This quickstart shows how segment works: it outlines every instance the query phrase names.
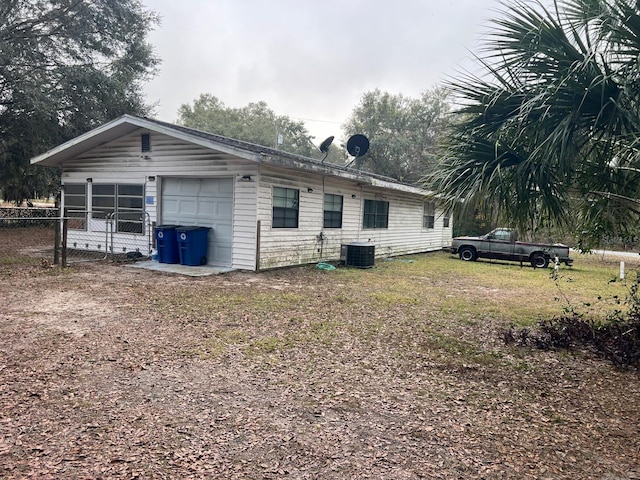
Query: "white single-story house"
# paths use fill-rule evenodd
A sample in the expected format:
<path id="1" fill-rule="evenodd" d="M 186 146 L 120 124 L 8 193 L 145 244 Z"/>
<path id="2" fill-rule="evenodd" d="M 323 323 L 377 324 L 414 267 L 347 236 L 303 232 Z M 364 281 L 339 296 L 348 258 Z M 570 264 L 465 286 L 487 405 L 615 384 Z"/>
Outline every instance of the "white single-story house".
<path id="1" fill-rule="evenodd" d="M 124 115 L 32 159 L 31 164 L 60 167 L 62 178 L 61 210 L 69 218 L 68 243 L 79 249 L 122 251 L 134 249 L 147 256 L 154 246 L 154 228 L 161 225 L 210 226 L 207 264 L 250 271 L 293 265 L 339 260 L 345 251 L 343 245 L 361 242 L 374 246 L 376 258 L 438 250 L 451 243 L 452 223 L 429 198 L 426 190 L 377 175 L 152 119 Z M 105 238 L 109 220 L 113 226 Z"/>

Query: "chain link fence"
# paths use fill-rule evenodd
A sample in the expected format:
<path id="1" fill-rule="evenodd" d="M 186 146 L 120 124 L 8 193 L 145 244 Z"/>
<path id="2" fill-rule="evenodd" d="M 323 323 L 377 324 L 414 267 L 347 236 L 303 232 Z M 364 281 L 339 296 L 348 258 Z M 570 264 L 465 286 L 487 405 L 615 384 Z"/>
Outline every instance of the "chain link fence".
<path id="1" fill-rule="evenodd" d="M 56 256 L 55 244 L 60 245 L 59 240 L 56 244 L 56 231 L 60 226 L 59 212 L 57 208 L 0 207 L 0 272 L 7 268 L 40 264 L 52 264 L 61 259 Z"/>
<path id="2" fill-rule="evenodd" d="M 0 207 L 0 265 L 58 264 L 64 267 L 70 263 L 92 261 L 134 261 L 150 258 L 154 245 L 153 225 L 146 213 L 118 212 L 94 214 L 84 211 L 66 211 L 65 218 L 60 218 L 58 208 Z"/>

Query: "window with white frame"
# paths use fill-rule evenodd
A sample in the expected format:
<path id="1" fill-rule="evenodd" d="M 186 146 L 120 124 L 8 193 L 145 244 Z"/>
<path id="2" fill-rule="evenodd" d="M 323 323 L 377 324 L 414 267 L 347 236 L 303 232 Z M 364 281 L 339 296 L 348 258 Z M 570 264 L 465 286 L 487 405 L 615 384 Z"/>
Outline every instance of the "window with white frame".
<path id="1" fill-rule="evenodd" d="M 92 217 L 96 219 L 102 219 L 113 218 L 116 225 L 116 231 L 120 233 L 131 233 L 140 234 L 144 233 L 144 185 L 138 184 L 92 184 Z"/>
<path id="2" fill-rule="evenodd" d="M 435 204 L 432 202 L 424 202 L 423 207 L 423 229 L 435 229 Z"/>
<path id="3" fill-rule="evenodd" d="M 299 208 L 299 190 L 295 189 L 279 187 L 273 187 L 273 195 L 272 228 L 298 228 Z"/>
<path id="4" fill-rule="evenodd" d="M 323 228 L 342 228 L 343 197 L 342 195 L 330 194 L 324 194 L 324 209 Z"/>
<path id="5" fill-rule="evenodd" d="M 363 228 L 367 229 L 382 228 L 388 228 L 389 206 L 389 202 L 378 200 L 371 200 L 365 199 L 364 203 L 363 222 Z"/>

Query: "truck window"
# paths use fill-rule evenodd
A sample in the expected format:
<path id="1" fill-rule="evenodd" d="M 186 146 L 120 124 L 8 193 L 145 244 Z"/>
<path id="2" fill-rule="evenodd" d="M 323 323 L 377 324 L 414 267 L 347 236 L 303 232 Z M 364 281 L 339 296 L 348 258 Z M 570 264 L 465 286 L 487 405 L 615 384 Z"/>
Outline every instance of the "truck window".
<path id="1" fill-rule="evenodd" d="M 511 237 L 510 232 L 506 230 L 496 230 L 494 233 L 493 237 L 497 240 L 504 241 L 510 241 Z"/>

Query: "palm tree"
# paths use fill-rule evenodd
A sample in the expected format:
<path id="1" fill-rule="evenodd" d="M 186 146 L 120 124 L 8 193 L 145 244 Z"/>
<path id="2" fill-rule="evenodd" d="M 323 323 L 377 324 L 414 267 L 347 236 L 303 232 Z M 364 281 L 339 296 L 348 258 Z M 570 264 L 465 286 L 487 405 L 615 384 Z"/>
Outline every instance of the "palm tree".
<path id="1" fill-rule="evenodd" d="M 505 5 L 499 18 L 495 20 L 482 55 L 477 57 L 484 73 L 472 74 L 450 81 L 448 86 L 459 103 L 458 119 L 448 140 L 447 152 L 437 172 L 425 178 L 425 183 L 441 195 L 450 207 L 458 203 L 475 208 L 487 204 L 497 206 L 502 216 L 521 228 L 531 229 L 543 220 L 565 225 L 579 220 L 583 228 L 595 237 L 604 232 L 623 234 L 635 228 L 640 218 L 640 116 L 640 4 L 634 0 L 556 0 L 549 9 L 540 1 L 516 1 Z"/>

